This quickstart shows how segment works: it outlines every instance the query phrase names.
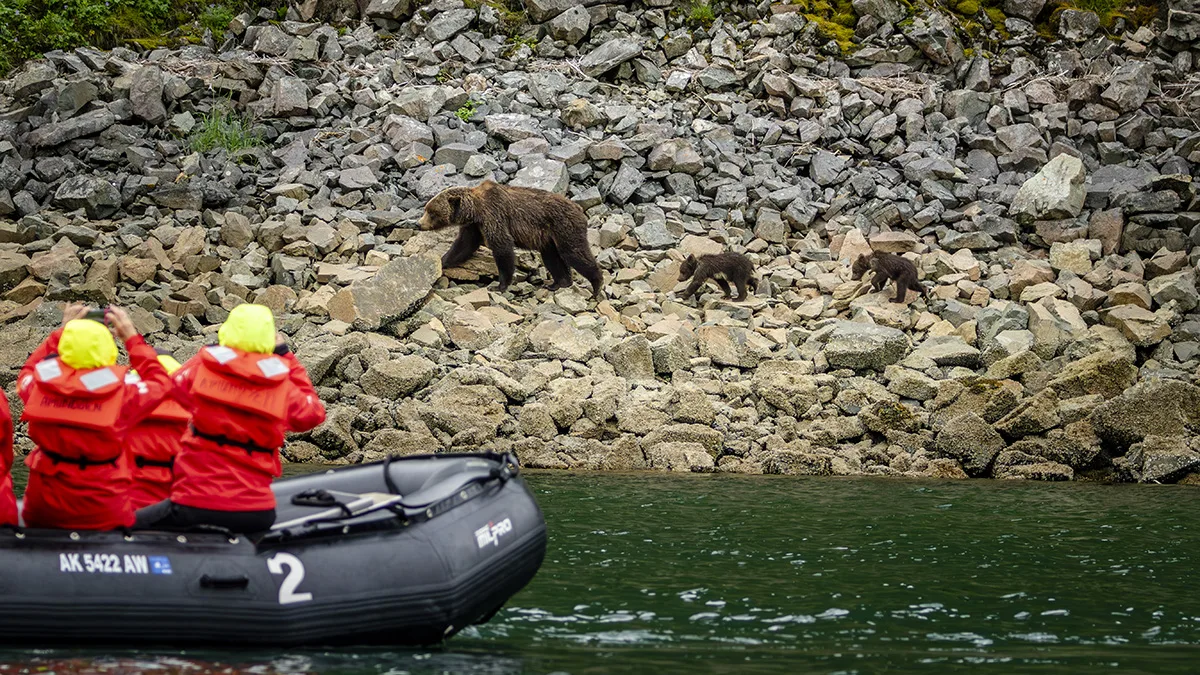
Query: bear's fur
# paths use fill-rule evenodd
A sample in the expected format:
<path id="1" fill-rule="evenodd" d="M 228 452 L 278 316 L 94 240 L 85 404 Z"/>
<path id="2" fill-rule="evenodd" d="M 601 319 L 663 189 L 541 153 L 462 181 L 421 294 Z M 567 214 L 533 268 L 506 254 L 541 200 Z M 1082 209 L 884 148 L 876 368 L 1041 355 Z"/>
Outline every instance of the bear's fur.
<path id="1" fill-rule="evenodd" d="M 879 252 L 873 252 L 870 256 L 860 255 L 852 264 L 852 280 L 860 280 L 868 269 L 874 273 L 872 284 L 875 292 L 881 291 L 889 280 L 895 281 L 896 294 L 891 302 L 904 303 L 908 289 L 919 292 L 923 297 L 928 297 L 928 292 L 918 280 L 918 273 L 915 265 L 912 261 L 894 254 Z"/>
<path id="2" fill-rule="evenodd" d="M 454 267 L 466 261 L 482 245 L 487 245 L 492 251 L 499 272 L 501 293 L 512 283 L 515 267 L 515 248 L 538 251 L 553 280 L 550 290 L 571 286 L 571 267 L 591 282 L 593 297 L 600 297 L 602 274 L 588 243 L 587 234 L 587 218 L 580 206 L 562 196 L 545 190 L 500 185 L 488 180 L 475 187 L 455 187 L 444 190 L 426 204 L 419 226 L 426 230 L 436 230 L 454 226 L 460 228 L 457 238 L 442 259 L 442 267 Z"/>
<path id="3" fill-rule="evenodd" d="M 726 298 L 732 298 L 730 282 L 737 286 L 738 292 L 737 302 L 747 298 L 747 287 L 757 292 L 757 282 L 753 275 L 753 264 L 747 256 L 732 252 L 724 252 L 719 254 L 708 254 L 698 257 L 691 255 L 683 262 L 680 270 L 679 281 L 692 280 L 683 293 L 682 298 L 686 300 L 695 294 L 708 279 L 713 279 L 724 293 Z"/>

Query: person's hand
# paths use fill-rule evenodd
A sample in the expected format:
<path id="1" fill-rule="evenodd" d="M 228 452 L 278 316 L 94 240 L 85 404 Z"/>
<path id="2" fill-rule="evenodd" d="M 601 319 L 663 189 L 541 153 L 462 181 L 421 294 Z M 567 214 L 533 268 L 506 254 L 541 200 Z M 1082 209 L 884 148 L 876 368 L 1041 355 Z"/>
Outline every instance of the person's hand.
<path id="1" fill-rule="evenodd" d="M 106 316 L 106 320 L 115 336 L 122 342 L 126 342 L 132 337 L 138 334 L 127 312 L 118 306 L 109 306 Z"/>
<path id="2" fill-rule="evenodd" d="M 69 321 L 85 318 L 88 312 L 88 305 L 81 303 L 68 303 L 63 310 L 63 316 L 62 325 L 65 326 Z"/>
<path id="3" fill-rule="evenodd" d="M 275 346 L 279 347 L 287 344 L 287 336 L 281 332 L 277 332 L 275 338 Z"/>

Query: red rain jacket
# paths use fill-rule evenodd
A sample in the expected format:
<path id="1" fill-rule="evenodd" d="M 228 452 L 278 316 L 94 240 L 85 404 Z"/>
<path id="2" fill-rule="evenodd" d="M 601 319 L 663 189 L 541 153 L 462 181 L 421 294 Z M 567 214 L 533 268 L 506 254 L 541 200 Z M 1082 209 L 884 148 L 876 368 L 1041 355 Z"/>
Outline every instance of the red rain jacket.
<path id="1" fill-rule="evenodd" d="M 169 498 L 173 477 L 173 463 L 180 447 L 183 434 L 187 431 L 190 420 L 190 413 L 173 399 L 167 398 L 147 418 L 130 430 L 126 437 L 125 446 L 132 473 L 132 483 L 129 493 L 131 507 L 136 510 Z"/>
<path id="2" fill-rule="evenodd" d="M 14 459 L 13 448 L 13 422 L 8 400 L 3 391 L 0 389 L 0 525 L 10 525 L 14 526 L 18 524 L 18 514 L 11 472 Z"/>
<path id="3" fill-rule="evenodd" d="M 221 511 L 260 511 L 276 507 L 270 482 L 282 473 L 279 452 L 287 432 L 308 431 L 325 421 L 325 410 L 305 370 L 293 354 L 255 354 L 221 346 L 208 346 L 175 373 L 175 396 L 192 414 L 192 427 L 184 436 L 174 467 L 175 479 L 171 492 L 171 501 L 184 506 Z"/>
<path id="4" fill-rule="evenodd" d="M 138 370 L 142 378 L 126 382 L 124 366 L 75 371 L 55 357 L 61 330 L 56 330 L 33 352 L 18 376 L 18 393 L 26 403 L 22 419 L 29 421 L 28 434 L 37 446 L 24 460 L 31 471 L 22 510 L 26 525 L 32 527 L 101 530 L 133 525 L 134 517 L 127 494 L 131 479 L 129 464 L 122 449 L 126 434 L 158 406 L 170 389 L 170 380 L 153 351 L 137 334 L 125 343 L 132 367 Z"/>

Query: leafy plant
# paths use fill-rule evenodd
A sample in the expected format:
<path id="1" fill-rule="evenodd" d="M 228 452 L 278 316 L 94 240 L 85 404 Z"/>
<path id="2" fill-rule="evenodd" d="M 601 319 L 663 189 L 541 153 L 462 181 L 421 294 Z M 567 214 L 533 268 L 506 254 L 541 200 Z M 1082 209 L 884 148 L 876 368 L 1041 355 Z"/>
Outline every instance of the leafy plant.
<path id="1" fill-rule="evenodd" d="M 468 121 L 474 113 L 476 109 L 476 102 L 469 99 L 455 111 L 455 115 L 464 122 Z"/>
<path id="2" fill-rule="evenodd" d="M 234 19 L 235 15 L 232 9 L 226 5 L 218 4 L 213 4 L 205 8 L 198 18 L 198 22 L 200 26 L 211 31 L 214 38 L 219 41 L 224 38 L 224 34 L 230 23 Z"/>
<path id="3" fill-rule="evenodd" d="M 222 148 L 231 153 L 262 145 L 262 139 L 253 129 L 253 121 L 249 118 L 235 113 L 224 107 L 214 107 L 210 113 L 201 117 L 196 129 L 191 136 L 191 146 L 194 152 L 205 152 L 217 148 Z"/>
<path id="4" fill-rule="evenodd" d="M 690 24 L 707 28 L 715 22 L 716 16 L 712 6 L 707 0 L 693 0 L 688 11 L 688 15 L 687 19 Z"/>

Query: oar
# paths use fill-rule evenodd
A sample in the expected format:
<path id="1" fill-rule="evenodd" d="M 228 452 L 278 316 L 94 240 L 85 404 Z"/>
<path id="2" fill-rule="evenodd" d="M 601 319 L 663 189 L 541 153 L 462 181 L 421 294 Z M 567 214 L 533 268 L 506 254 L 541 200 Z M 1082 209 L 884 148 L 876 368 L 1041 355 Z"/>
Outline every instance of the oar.
<path id="1" fill-rule="evenodd" d="M 342 506 L 331 508 L 326 510 L 273 525 L 271 529 L 275 531 L 296 527 L 319 521 L 339 520 L 352 518 L 393 506 L 403 501 L 401 496 L 387 493 L 372 492 L 359 494 L 347 493 L 346 496 L 352 496 L 356 498 Z"/>

